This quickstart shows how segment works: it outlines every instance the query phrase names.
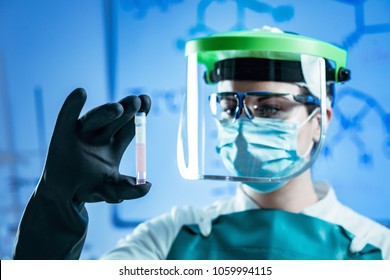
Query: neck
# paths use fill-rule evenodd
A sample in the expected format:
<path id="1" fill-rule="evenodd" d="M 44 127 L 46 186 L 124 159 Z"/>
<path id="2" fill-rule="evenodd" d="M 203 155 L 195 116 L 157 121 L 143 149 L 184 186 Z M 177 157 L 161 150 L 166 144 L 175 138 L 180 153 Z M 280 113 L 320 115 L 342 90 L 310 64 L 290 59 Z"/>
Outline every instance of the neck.
<path id="1" fill-rule="evenodd" d="M 273 192 L 269 193 L 261 193 L 246 185 L 242 184 L 242 188 L 245 193 L 258 205 L 262 208 L 269 209 L 276 209 L 283 210 L 296 213 L 300 212 L 309 205 L 313 204 L 318 200 L 311 177 L 310 170 L 307 170 L 306 172 L 297 177 L 290 181 L 283 187 Z"/>

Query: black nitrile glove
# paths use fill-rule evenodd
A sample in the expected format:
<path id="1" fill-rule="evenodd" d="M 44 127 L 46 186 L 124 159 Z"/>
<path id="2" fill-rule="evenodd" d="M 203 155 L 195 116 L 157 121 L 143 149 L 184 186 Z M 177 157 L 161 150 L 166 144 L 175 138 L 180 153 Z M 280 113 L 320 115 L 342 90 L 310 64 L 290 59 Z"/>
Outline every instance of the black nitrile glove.
<path id="1" fill-rule="evenodd" d="M 64 103 L 58 116 L 50 144 L 44 169 L 40 180 L 26 208 L 19 226 L 16 238 L 14 252 L 14 259 L 79 259 L 87 232 L 88 215 L 83 203 L 105 201 L 109 203 L 118 203 L 124 200 L 142 197 L 149 191 L 151 184 L 136 185 L 135 178 L 119 174 L 119 165 L 125 150 L 135 135 L 134 116 L 138 110 L 148 113 L 151 103 L 148 96 L 129 96 L 116 103 L 106 104 L 93 109 L 79 119 L 80 113 L 86 101 L 86 92 L 82 89 L 76 89 L 69 95 Z"/>

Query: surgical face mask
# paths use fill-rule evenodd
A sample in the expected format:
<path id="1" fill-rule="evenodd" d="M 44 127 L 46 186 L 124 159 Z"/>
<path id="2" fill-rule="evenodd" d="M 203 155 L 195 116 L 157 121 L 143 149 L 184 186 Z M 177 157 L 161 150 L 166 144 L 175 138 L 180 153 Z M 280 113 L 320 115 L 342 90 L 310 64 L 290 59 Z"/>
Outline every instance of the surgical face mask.
<path id="1" fill-rule="evenodd" d="M 240 118 L 233 123 L 229 122 L 220 122 L 221 126 L 217 146 L 217 151 L 222 158 L 224 165 L 233 176 L 244 177 L 259 177 L 268 179 L 288 176 L 298 171 L 304 166 L 315 142 L 312 142 L 303 155 L 299 155 L 297 149 L 297 141 L 299 129 L 314 117 L 318 110 L 316 108 L 305 121 L 300 124 L 288 121 L 276 119 L 260 118 L 256 117 L 251 120 Z M 274 191 L 285 185 L 289 181 L 267 183 L 245 182 L 245 184 L 261 192 L 266 193 Z"/>

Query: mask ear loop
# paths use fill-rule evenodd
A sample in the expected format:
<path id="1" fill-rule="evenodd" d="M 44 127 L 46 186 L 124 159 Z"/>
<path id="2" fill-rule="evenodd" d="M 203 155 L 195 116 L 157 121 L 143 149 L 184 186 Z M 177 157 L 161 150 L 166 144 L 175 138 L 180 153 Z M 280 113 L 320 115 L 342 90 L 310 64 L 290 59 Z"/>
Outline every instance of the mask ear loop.
<path id="1" fill-rule="evenodd" d="M 305 125 L 311 120 L 314 118 L 314 117 L 318 112 L 320 108 L 318 107 L 315 109 L 314 109 L 312 113 L 298 126 L 298 130 Z M 305 151 L 301 157 L 303 158 L 307 158 L 311 153 L 312 150 L 314 146 L 314 141 L 312 140 L 309 146 L 306 151 Z"/>
<path id="2" fill-rule="evenodd" d="M 312 113 L 300 124 L 299 123 L 298 129 L 299 129 L 305 125 L 314 118 L 314 117 L 318 112 L 320 108 L 318 107 L 315 109 L 314 109 Z"/>

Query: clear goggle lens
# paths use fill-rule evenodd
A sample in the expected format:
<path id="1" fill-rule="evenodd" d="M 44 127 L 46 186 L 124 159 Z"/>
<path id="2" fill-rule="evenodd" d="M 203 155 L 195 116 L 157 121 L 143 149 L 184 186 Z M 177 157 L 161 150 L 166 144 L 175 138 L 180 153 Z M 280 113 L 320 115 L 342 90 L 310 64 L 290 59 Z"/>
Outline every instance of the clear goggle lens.
<path id="1" fill-rule="evenodd" d="M 308 105 L 316 107 L 320 106 L 320 100 L 316 96 L 309 94 L 276 93 L 263 91 L 257 91 L 255 92 L 221 92 L 209 94 L 209 103 L 211 111 L 214 117 L 220 121 L 234 121 L 239 118 L 241 114 L 245 114 L 246 118 L 252 119 L 256 117 L 286 120 L 292 117 L 296 108 L 303 105 Z"/>

